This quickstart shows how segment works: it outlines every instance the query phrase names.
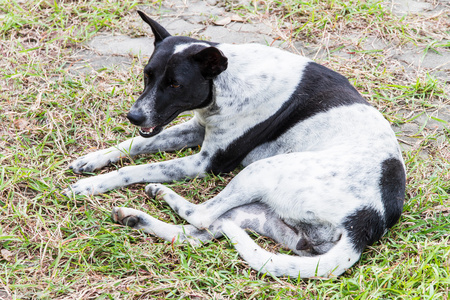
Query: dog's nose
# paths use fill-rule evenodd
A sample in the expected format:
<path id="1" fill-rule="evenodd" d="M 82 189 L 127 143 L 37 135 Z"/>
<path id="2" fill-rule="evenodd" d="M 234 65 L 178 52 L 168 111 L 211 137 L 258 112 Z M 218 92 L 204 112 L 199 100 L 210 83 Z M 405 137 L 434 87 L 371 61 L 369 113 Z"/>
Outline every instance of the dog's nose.
<path id="1" fill-rule="evenodd" d="M 137 126 L 138 126 L 144 123 L 145 119 L 145 115 L 138 111 L 130 111 L 127 115 L 127 117 L 131 123 Z"/>

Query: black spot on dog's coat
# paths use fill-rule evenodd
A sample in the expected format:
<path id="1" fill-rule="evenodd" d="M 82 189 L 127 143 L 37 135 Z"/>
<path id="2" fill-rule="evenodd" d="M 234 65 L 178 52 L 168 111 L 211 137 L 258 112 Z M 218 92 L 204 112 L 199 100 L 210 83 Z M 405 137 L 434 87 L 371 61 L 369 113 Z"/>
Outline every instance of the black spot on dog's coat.
<path id="1" fill-rule="evenodd" d="M 241 228 L 254 230 L 257 231 L 260 227 L 260 223 L 258 219 L 256 218 L 254 219 L 247 219 L 243 221 L 240 225 Z"/>
<path id="2" fill-rule="evenodd" d="M 384 223 L 383 216 L 379 214 L 376 210 L 370 207 L 365 207 L 360 209 L 359 209 L 347 217 L 343 223 L 345 228 L 348 232 L 351 241 L 352 241 L 354 250 L 358 252 L 362 252 L 366 246 L 372 244 L 381 238 L 384 233 L 385 229 Z"/>

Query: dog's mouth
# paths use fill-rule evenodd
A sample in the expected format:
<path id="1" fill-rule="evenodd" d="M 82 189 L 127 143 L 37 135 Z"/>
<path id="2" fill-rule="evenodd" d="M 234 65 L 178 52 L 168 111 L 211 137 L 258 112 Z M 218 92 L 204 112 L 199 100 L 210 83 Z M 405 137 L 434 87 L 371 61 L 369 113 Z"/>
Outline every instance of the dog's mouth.
<path id="1" fill-rule="evenodd" d="M 178 116 L 180 112 L 178 111 L 177 111 L 171 115 L 165 122 L 160 123 L 160 125 L 157 125 L 153 127 L 140 127 L 139 129 L 139 133 L 142 137 L 147 138 L 154 136 L 160 133 L 164 128 L 167 125 Z"/>
<path id="2" fill-rule="evenodd" d="M 156 126 L 152 127 L 143 127 L 139 128 L 139 133 L 142 137 L 147 138 L 151 137 L 161 132 L 163 128 L 163 126 Z"/>

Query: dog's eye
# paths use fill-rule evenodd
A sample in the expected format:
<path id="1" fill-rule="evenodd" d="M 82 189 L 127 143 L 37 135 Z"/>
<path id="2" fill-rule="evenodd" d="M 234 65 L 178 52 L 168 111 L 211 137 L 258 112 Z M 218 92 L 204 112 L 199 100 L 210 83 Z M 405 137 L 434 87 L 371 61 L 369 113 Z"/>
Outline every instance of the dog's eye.
<path id="1" fill-rule="evenodd" d="M 149 74 L 145 73 L 144 74 L 144 80 L 149 80 L 150 77 Z"/>
<path id="2" fill-rule="evenodd" d="M 181 85 L 177 83 L 173 83 L 169 86 L 172 88 L 176 88 L 175 89 L 181 88 Z"/>

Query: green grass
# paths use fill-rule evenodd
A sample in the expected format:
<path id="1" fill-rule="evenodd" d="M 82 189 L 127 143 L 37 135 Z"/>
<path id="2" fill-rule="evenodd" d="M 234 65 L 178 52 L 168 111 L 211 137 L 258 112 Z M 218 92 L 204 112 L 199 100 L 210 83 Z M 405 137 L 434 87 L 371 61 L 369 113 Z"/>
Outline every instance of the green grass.
<path id="1" fill-rule="evenodd" d="M 404 156 L 408 171 L 407 199 L 401 220 L 383 239 L 366 250 L 358 263 L 341 277 L 328 280 L 300 280 L 296 278 L 273 278 L 250 269 L 239 257 L 228 240 L 210 242 L 199 248 L 163 242 L 157 238 L 114 224 L 109 216 L 112 206 L 136 207 L 169 222 L 183 222 L 166 204 L 146 197 L 140 184 L 92 197 L 63 197 L 60 190 L 86 175 L 76 175 L 67 169 L 70 162 L 84 153 L 107 147 L 136 133 L 124 115 L 141 91 L 143 58 L 135 56 L 130 69 L 106 68 L 82 75 L 70 72 L 74 53 L 82 48 L 83 43 L 99 32 L 121 33 L 140 37 L 146 32 L 134 24 L 134 12 L 138 5 L 151 3 L 140 1 L 0 1 L 0 48 L 2 52 L 0 63 L 0 137 L 0 290 L 5 289 L 16 299 L 114 299 L 161 298 L 312 299 L 448 299 L 450 287 L 450 221 L 449 184 L 450 134 L 447 119 L 436 116 L 443 128 L 435 130 L 424 125 L 413 138 L 418 141 L 405 149 Z M 394 17 L 379 2 L 367 1 L 304 1 L 267 1 L 266 6 L 230 7 L 241 14 L 264 17 L 267 11 L 275 17 L 288 42 L 300 40 L 312 46 L 323 46 L 327 55 L 319 57 L 320 62 L 346 75 L 368 100 L 396 124 L 411 124 L 419 115 L 430 114 L 448 104 L 448 88 L 425 70 L 406 71 L 394 61 L 387 51 L 369 51 L 362 46 L 366 38 L 374 35 L 399 47 L 410 40 L 427 51 L 443 51 L 449 32 L 438 28 L 445 16 L 425 20 L 421 29 L 414 27 L 414 21 L 423 21 L 422 16 Z M 195 202 L 202 202 L 219 192 L 239 170 L 230 175 L 214 176 L 171 184 L 172 189 Z M 146 158 L 125 159 L 101 171 L 106 172 L 125 165 L 159 161 L 192 154 L 199 149 L 187 149 L 174 153 L 159 153 Z M 259 243 L 272 250 L 279 248 L 267 239 L 256 237 Z M 329 35 L 334 42 L 324 46 L 323 40 Z M 158 8 L 161 0 L 153 3 Z"/>

